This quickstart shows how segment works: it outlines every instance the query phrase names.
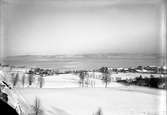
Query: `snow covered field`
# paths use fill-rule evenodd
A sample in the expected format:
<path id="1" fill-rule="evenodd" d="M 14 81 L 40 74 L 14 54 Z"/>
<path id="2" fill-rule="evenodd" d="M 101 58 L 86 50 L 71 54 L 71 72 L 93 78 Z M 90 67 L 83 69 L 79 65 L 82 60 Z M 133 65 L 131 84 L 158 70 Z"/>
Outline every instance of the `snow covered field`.
<path id="1" fill-rule="evenodd" d="M 90 85 L 83 87 L 85 88 L 80 87 L 79 82 L 78 84 L 79 78 L 76 74 L 62 74 L 58 75 L 44 77 L 44 81 L 43 88 L 39 88 L 36 79 L 31 86 L 27 86 L 26 82 L 24 88 L 19 82 L 14 89 L 10 90 L 5 90 L 9 97 L 9 104 L 11 105 L 19 111 L 19 106 L 26 114 L 23 115 L 35 115 L 28 113 L 33 113 L 32 107 L 37 97 L 40 101 L 40 108 L 42 111 L 42 115 L 95 115 L 99 108 L 101 108 L 103 115 L 166 115 L 166 90 L 154 89 L 144 87 L 132 86 L 125 86 L 121 84 L 115 82 L 111 82 L 108 86 L 108 88 L 104 88 L 105 84 L 99 79 L 89 78 L 95 82 L 95 86 L 93 89 Z M 133 78 L 134 77 L 139 75 L 131 73 L 121 73 L 117 74 L 112 74 L 112 77 L 120 77 L 124 79 L 129 76 Z M 1 80 L 10 81 L 10 77 L 7 73 L 3 73 L 1 70 Z M 3 77 L 7 75 L 9 77 Z"/>
<path id="2" fill-rule="evenodd" d="M 92 115 L 100 108 L 102 109 L 103 115 L 166 115 L 166 90 L 160 90 L 134 86 L 124 86 L 119 84 L 115 82 L 111 82 L 108 88 L 104 88 L 104 84 L 100 80 L 96 79 L 95 81 L 96 83 L 95 88 L 88 87 L 80 88 L 78 82 L 79 78 L 75 75 L 71 74 L 61 74 L 63 75 L 51 76 L 45 77 L 45 82 L 43 88 L 16 88 L 16 94 L 20 96 L 27 105 L 33 105 L 35 98 L 39 99 L 41 104 L 41 108 L 43 111 L 43 115 Z"/>

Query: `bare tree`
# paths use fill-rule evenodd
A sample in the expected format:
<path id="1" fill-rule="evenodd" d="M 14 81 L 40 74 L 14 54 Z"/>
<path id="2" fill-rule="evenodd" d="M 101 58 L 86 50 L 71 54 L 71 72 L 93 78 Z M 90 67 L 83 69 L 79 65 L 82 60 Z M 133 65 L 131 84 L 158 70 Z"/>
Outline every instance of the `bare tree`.
<path id="1" fill-rule="evenodd" d="M 102 72 L 103 76 L 103 78 L 102 79 L 105 84 L 105 88 L 107 88 L 108 84 L 111 82 L 111 78 L 110 75 L 111 75 L 107 67 L 103 67 L 103 69 L 102 67 L 100 71 Z"/>
<path id="2" fill-rule="evenodd" d="M 35 115 L 41 115 L 42 113 L 40 100 L 37 98 L 36 97 L 34 103 L 33 108 Z"/>
<path id="3" fill-rule="evenodd" d="M 32 85 L 33 79 L 33 74 L 28 74 L 28 79 L 29 85 Z"/>
<path id="4" fill-rule="evenodd" d="M 41 75 L 38 79 L 40 89 L 41 87 L 42 89 L 44 82 L 44 80 L 42 76 Z"/>
<path id="5" fill-rule="evenodd" d="M 82 71 L 79 73 L 80 83 L 82 86 L 83 87 L 84 87 L 84 83 L 85 77 L 87 74 L 87 72 Z"/>
<path id="6" fill-rule="evenodd" d="M 95 114 L 92 115 L 103 115 L 101 108 L 99 108 Z"/>
<path id="7" fill-rule="evenodd" d="M 13 86 L 17 86 L 16 85 L 19 79 L 19 73 L 15 73 L 17 74 L 12 74 L 12 80 Z"/>
<path id="8" fill-rule="evenodd" d="M 22 84 L 24 88 L 25 82 L 25 74 L 23 74 L 22 79 Z"/>
<path id="9" fill-rule="evenodd" d="M 103 73 L 103 79 L 102 79 L 105 84 L 105 88 L 107 88 L 108 85 L 111 81 L 110 73 Z"/>

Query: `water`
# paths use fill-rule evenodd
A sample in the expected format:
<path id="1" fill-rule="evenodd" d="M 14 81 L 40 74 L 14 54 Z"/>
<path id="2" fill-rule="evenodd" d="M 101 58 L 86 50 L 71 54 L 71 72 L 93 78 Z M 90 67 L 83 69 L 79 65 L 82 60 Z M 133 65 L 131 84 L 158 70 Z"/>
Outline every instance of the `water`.
<path id="1" fill-rule="evenodd" d="M 134 54 L 90 54 L 86 55 L 73 55 L 67 56 L 61 55 L 53 56 L 42 56 L 38 55 L 34 56 L 35 55 L 20 56 L 8 57 L 4 59 L 4 63 L 7 64 L 17 66 L 35 67 L 48 68 L 60 69 L 71 70 L 76 70 L 85 69 L 83 70 L 97 69 L 104 66 L 116 68 L 123 67 L 135 67 L 139 65 L 145 66 L 149 65 L 154 66 L 161 66 L 162 59 L 161 58 L 158 54 Z"/>

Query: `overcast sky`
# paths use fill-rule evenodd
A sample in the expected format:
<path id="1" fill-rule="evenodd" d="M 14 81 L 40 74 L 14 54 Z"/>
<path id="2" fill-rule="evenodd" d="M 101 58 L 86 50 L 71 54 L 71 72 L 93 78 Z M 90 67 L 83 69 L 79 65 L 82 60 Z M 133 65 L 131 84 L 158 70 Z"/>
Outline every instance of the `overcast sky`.
<path id="1" fill-rule="evenodd" d="M 95 53 L 104 53 L 111 52 L 126 53 L 158 53 L 160 49 L 160 0 L 106 0 L 102 1 L 98 0 L 80 0 L 76 2 L 76 0 L 41 0 L 41 2 L 38 0 L 7 0 L 4 3 L 4 12 L 5 26 L 4 43 L 5 47 L 4 50 L 6 56 L 11 55 L 16 55 L 45 54 L 49 55 L 58 54 L 72 54 Z"/>

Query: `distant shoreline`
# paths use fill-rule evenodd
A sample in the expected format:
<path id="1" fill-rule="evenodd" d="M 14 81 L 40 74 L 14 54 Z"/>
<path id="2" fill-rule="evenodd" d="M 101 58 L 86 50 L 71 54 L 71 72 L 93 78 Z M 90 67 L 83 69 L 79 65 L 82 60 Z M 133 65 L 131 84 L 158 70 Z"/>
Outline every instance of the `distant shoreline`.
<path id="1" fill-rule="evenodd" d="M 105 53 L 101 54 L 86 54 L 80 55 L 82 54 L 74 55 L 25 55 L 15 56 L 11 56 L 4 58 L 3 63 L 5 65 L 19 66 L 32 67 L 36 67 L 48 69 L 52 69 L 53 68 L 63 70 L 88 70 L 97 69 L 101 67 L 107 67 L 120 68 L 124 68 L 135 67 L 140 65 L 143 66 L 148 66 L 146 65 L 153 66 L 158 66 L 156 67 L 162 66 L 163 62 L 163 59 L 160 54 L 137 54 L 119 53 Z"/>

